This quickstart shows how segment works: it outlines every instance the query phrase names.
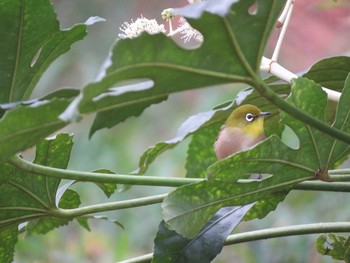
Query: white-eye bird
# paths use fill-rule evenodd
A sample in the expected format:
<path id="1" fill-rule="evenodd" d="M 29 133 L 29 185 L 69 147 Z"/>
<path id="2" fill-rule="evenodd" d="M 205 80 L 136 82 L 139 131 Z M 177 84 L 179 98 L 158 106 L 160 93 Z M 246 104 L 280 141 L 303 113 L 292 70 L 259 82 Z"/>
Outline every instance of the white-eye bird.
<path id="1" fill-rule="evenodd" d="M 214 145 L 214 149 L 217 157 L 220 160 L 225 158 L 237 152 L 245 150 L 253 146 L 259 142 L 266 138 L 264 131 L 264 117 L 270 115 L 270 112 L 263 112 L 257 107 L 253 105 L 247 104 L 239 107 L 234 110 L 230 115 L 222 127 L 217 139 Z"/>

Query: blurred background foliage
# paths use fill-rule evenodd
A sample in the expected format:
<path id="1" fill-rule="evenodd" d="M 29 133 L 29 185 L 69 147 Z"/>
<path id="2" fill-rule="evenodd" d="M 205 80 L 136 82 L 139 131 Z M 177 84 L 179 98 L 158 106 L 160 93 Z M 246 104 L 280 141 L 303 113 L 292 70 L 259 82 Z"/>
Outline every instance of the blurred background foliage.
<path id="1" fill-rule="evenodd" d="M 87 116 L 79 123 L 71 125 L 63 130 L 75 134 L 75 143 L 68 169 L 87 171 L 105 168 L 118 173 L 129 173 L 137 168 L 138 160 L 143 151 L 157 142 L 173 137 L 181 123 L 190 115 L 211 109 L 218 104 L 233 99 L 243 85 L 229 85 L 222 87 L 214 87 L 172 95 L 167 101 L 150 107 L 138 118 L 131 118 L 125 122 L 109 130 L 98 131 L 89 141 L 88 134 L 92 120 L 91 116 Z M 161 209 L 158 204 L 147 207 L 103 213 L 123 224 L 124 229 L 110 222 L 102 220 L 90 220 L 91 233 L 82 228 L 75 222 L 50 232 L 44 236 L 21 236 L 16 248 L 15 262 L 24 263 L 94 262 L 98 263 L 113 262 L 151 252 L 156 231 L 161 218 Z M 142 14 L 145 18 L 155 18 L 159 23 L 163 23 L 160 14 L 164 8 L 184 6 L 188 1 L 162 0 L 54 0 L 53 4 L 62 28 L 67 28 L 84 21 L 91 16 L 99 16 L 105 18 L 106 22 L 90 26 L 88 36 L 73 46 L 71 51 L 59 58 L 49 69 L 38 84 L 33 96 L 40 96 L 58 88 L 69 87 L 80 88 L 97 76 L 100 68 L 116 38 L 123 22 L 134 20 Z M 313 0 L 309 1 L 297 1 L 292 19 L 280 56 L 280 64 L 295 72 L 303 71 L 321 58 L 336 55 L 349 55 L 350 15 L 350 1 Z M 341 193 L 321 193 L 294 191 L 279 205 L 277 210 L 264 219 L 241 224 L 235 231 L 239 232 L 287 225 L 333 221 L 349 221 L 347 194 Z M 225 247 L 223 252 L 215 259 L 215 263 L 226 262 L 242 263 L 267 262 L 332 262 L 331 258 L 319 256 L 314 248 L 315 236 L 300 236 L 255 242 Z M 135 186 L 127 191 L 115 193 L 108 201 L 102 192 L 92 184 L 80 183 L 74 186 L 81 196 L 83 205 L 133 198 L 169 192 L 169 188 Z M 152 165 L 147 174 L 151 176 L 183 176 L 188 140 L 165 154 Z M 265 54 L 270 54 L 275 40 L 279 33 L 277 29 Z M 33 152 L 29 150 L 23 154 L 29 157 L 33 156 Z"/>

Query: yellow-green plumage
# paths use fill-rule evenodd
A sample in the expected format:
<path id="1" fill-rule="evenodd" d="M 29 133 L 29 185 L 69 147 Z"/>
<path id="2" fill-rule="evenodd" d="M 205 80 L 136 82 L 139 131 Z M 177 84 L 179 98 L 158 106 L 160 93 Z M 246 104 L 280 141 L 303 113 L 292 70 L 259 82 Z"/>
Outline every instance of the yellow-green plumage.
<path id="1" fill-rule="evenodd" d="M 265 138 L 264 129 L 264 117 L 270 114 L 269 112 L 261 112 L 260 109 L 253 105 L 247 104 L 239 107 L 232 112 L 223 126 L 215 143 L 214 148 L 216 154 L 219 160 L 227 157 L 237 152 L 245 150 L 253 146 Z"/>

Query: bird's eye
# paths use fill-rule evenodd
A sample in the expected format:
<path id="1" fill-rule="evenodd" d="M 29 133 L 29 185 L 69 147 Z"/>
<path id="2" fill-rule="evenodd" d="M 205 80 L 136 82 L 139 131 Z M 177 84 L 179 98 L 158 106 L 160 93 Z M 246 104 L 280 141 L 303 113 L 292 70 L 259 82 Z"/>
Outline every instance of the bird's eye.
<path id="1" fill-rule="evenodd" d="M 246 121 L 250 122 L 254 120 L 254 116 L 250 113 L 249 113 L 247 114 L 246 115 Z"/>

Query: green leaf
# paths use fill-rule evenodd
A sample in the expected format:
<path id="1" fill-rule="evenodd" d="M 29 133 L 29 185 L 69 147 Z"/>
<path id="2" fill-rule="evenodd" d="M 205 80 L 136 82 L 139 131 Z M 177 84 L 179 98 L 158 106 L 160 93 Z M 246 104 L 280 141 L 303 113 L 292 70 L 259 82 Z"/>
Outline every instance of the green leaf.
<path id="1" fill-rule="evenodd" d="M 7 163 L 0 165 L 0 230 L 10 226 L 35 219 L 53 216 L 57 208 L 56 195 L 60 179 L 29 173 L 19 169 Z M 42 165 L 60 168 L 65 168 L 69 160 L 72 143 L 72 137 L 67 134 L 58 134 L 55 139 L 46 140 L 39 144 L 37 148 L 35 162 Z M 64 204 L 71 205 L 68 196 L 64 200 Z"/>
<path id="2" fill-rule="evenodd" d="M 217 158 L 214 151 L 213 144 L 218 134 L 221 124 L 219 125 L 214 125 L 201 131 L 195 133 L 192 138 L 191 142 L 188 147 L 186 164 L 185 169 L 186 167 L 186 177 L 195 178 L 205 178 L 206 174 L 207 167 L 208 167 L 212 164 L 217 161 Z"/>
<path id="3" fill-rule="evenodd" d="M 238 224 L 246 213 L 253 205 L 247 205 L 240 207 L 225 207 L 220 209 L 203 228 L 199 234 L 192 239 L 185 238 L 173 231 L 166 228 L 164 221 L 160 224 L 155 241 L 155 243 L 153 263 L 172 263 L 199 262 L 203 263 L 207 262 L 211 262 L 222 249 L 225 241 L 227 237 Z"/>
<path id="4" fill-rule="evenodd" d="M 117 185 L 112 183 L 95 183 L 105 194 L 108 198 L 114 193 L 117 188 Z M 96 173 L 114 174 L 116 174 L 115 173 L 107 169 L 99 169 L 99 170 L 92 171 Z"/>
<path id="5" fill-rule="evenodd" d="M 112 219 L 106 216 L 96 215 L 84 215 L 86 216 L 76 218 L 79 224 L 85 228 L 85 229 L 89 231 L 91 230 L 89 224 L 89 220 L 104 220 L 112 223 L 123 229 L 125 229 L 124 225 L 120 222 L 114 219 Z"/>
<path id="6" fill-rule="evenodd" d="M 54 229 L 60 226 L 63 226 L 68 224 L 72 219 L 68 218 L 50 217 L 44 217 L 34 220 L 31 221 L 27 224 L 26 229 L 29 234 L 45 234 Z M 74 191 L 70 189 L 67 189 L 64 193 L 62 197 L 59 201 L 58 207 L 65 209 L 66 208 L 68 209 L 75 208 L 79 207 L 80 203 L 80 198 L 77 192 Z"/>
<path id="7" fill-rule="evenodd" d="M 29 147 L 33 146 L 46 137 L 66 125 L 63 121 L 59 120 L 58 116 L 62 113 L 69 104 L 68 99 L 52 99 L 54 100 L 40 102 L 27 106 L 20 106 L 6 112 L 4 116 L 0 120 L 0 146 L 1 150 L 0 155 L 0 162 L 5 161 L 14 154 Z"/>
<path id="8" fill-rule="evenodd" d="M 73 43 L 83 38 L 86 34 L 86 26 L 102 19 L 94 18 L 90 19 L 84 24 L 77 25 L 67 30 L 60 30 L 53 7 L 49 0 L 26 1 L 14 0 L 10 1 L 2 1 L 0 11 L 0 23 L 1 27 L 0 32 L 1 45 L 0 54 L 0 66 L 1 70 L 0 77 L 0 102 L 4 103 L 16 101 L 27 100 L 30 96 L 35 86 L 44 72 L 53 61 L 58 57 L 68 51 Z"/>
<path id="9" fill-rule="evenodd" d="M 333 90 L 340 91 L 343 89 L 345 80 L 347 76 L 350 71 L 350 57 L 342 56 L 338 57 L 333 57 L 320 60 L 311 67 L 308 72 L 303 75 L 303 77 L 313 80 L 322 86 Z"/>
<path id="10" fill-rule="evenodd" d="M 18 238 L 18 226 L 16 225 L 1 231 L 0 232 L 0 262 L 5 263 L 9 263 L 13 262 L 13 258 L 15 247 L 16 242 L 17 244 Z"/>
<path id="11" fill-rule="evenodd" d="M 343 158 L 349 154 L 349 146 L 312 128 L 308 125 L 297 120 L 282 112 L 282 121 L 292 129 L 298 137 L 300 144 L 299 149 L 293 149 L 283 144 L 277 136 L 273 135 L 253 148 L 247 151 L 240 152 L 210 166 L 207 172 L 208 181 L 181 187 L 170 193 L 163 203 L 163 213 L 165 222 L 170 225 L 170 229 L 175 230 L 186 237 L 192 237 L 197 234 L 200 229 L 219 208 L 226 206 L 235 206 L 248 204 L 260 200 L 260 212 L 256 214 L 257 218 L 263 216 L 276 207 L 277 203 L 283 200 L 285 195 L 292 186 L 306 179 L 317 178 L 323 180 L 328 180 L 328 168 L 333 166 L 336 161 Z M 302 110 L 321 120 L 325 119 L 324 112 L 327 102 L 326 94 L 312 81 L 300 78 L 293 83 L 291 96 L 286 100 Z M 337 111 L 337 116 L 334 126 L 346 132 L 350 132 L 348 117 L 350 113 L 350 106 L 348 102 L 350 98 L 350 77 L 347 78 Z M 270 175 L 267 179 L 245 183 L 239 182 L 239 179 L 244 178 L 256 173 Z"/>
<path id="12" fill-rule="evenodd" d="M 80 102 L 79 111 L 83 113 L 98 111 L 91 133 L 92 134 L 97 130 L 106 127 L 111 127 L 131 116 L 137 116 L 148 106 L 166 99 L 169 94 L 186 90 L 234 82 L 251 82 L 250 74 L 259 70 L 261 57 L 268 37 L 274 26 L 276 19 L 284 5 L 284 1 L 269 0 L 259 1 L 257 14 L 249 15 L 248 8 L 256 1 L 246 0 L 232 5 L 230 10 L 226 16 L 216 15 L 210 8 L 203 10 L 201 6 L 207 8 L 206 4 L 194 6 L 190 8 L 199 8 L 202 15 L 199 19 L 188 19 L 191 24 L 204 35 L 204 42 L 199 48 L 187 50 L 178 46 L 169 38 L 161 34 L 151 36 L 144 34 L 135 39 L 126 39 L 118 40 L 113 50 L 112 56 L 109 62 L 109 66 L 100 81 L 86 86 L 83 91 L 83 98 Z M 132 80 L 152 80 L 153 85 L 137 89 L 133 86 L 122 86 L 116 89 L 112 88 L 118 83 L 122 85 L 125 81 Z M 213 8 L 217 6 L 229 10 L 232 1 L 222 1 L 217 4 L 212 4 Z M 176 10 L 179 14 L 183 11 Z"/>
<path id="13" fill-rule="evenodd" d="M 323 255 L 327 255 L 332 257 L 333 259 L 338 260 L 343 260 L 348 263 L 350 262 L 350 237 L 346 238 L 343 236 L 341 236 L 333 234 L 328 234 L 328 236 L 324 235 L 321 235 L 317 238 L 316 243 L 316 248 L 319 253 Z"/>

